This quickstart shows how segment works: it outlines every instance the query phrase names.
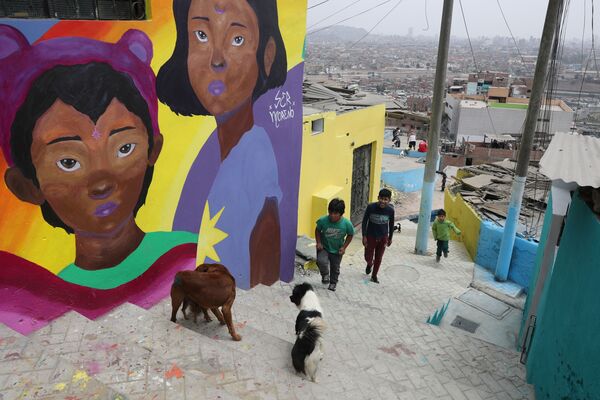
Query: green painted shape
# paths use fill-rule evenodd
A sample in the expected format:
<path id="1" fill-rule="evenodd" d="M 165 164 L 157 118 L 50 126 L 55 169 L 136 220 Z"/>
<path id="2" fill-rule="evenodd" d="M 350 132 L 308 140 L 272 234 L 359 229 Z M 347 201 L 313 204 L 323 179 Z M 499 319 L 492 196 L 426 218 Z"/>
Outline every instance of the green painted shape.
<path id="1" fill-rule="evenodd" d="M 488 104 L 490 108 L 495 108 L 516 109 L 526 109 L 528 108 L 528 104 L 513 103 L 505 103 L 489 102 Z"/>
<path id="2" fill-rule="evenodd" d="M 85 270 L 73 264 L 67 265 L 58 275 L 62 280 L 83 286 L 99 289 L 112 289 L 128 282 L 136 278 L 142 274 L 163 255 L 173 248 L 179 245 L 189 243 L 197 243 L 198 235 L 187 232 L 154 232 L 146 234 L 138 247 L 123 261 L 118 265 L 113 267 L 95 271 Z"/>
<path id="3" fill-rule="evenodd" d="M 447 303 L 443 305 L 442 306 L 439 310 L 436 310 L 432 316 L 428 317 L 426 322 L 433 325 L 439 326 L 439 323 L 440 325 L 442 319 L 446 312 L 450 302 L 450 298 Z"/>
<path id="4" fill-rule="evenodd" d="M 302 59 L 305 60 L 306 46 L 306 37 L 305 35 L 303 46 L 302 55 Z"/>
<path id="5" fill-rule="evenodd" d="M 545 305 L 538 314 L 537 326 L 528 357 L 527 368 L 529 382 L 535 384 L 536 398 L 553 400 L 564 399 L 577 400 L 600 399 L 600 381 L 598 373 L 600 369 L 600 346 L 598 338 L 600 326 L 598 291 L 600 283 L 600 220 L 581 199 L 579 195 L 575 195 L 571 204 L 546 296 Z"/>

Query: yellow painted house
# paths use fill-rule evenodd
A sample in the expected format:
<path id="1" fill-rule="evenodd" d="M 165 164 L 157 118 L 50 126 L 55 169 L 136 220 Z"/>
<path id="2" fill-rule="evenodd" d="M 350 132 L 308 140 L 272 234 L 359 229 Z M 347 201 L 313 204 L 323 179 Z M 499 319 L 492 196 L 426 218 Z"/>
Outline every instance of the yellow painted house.
<path id="1" fill-rule="evenodd" d="M 327 206 L 330 200 L 337 197 L 346 201 L 346 217 L 352 220 L 355 225 L 360 223 L 364 209 L 368 203 L 376 200 L 380 187 L 381 165 L 383 150 L 383 140 L 385 124 L 385 103 L 356 109 L 341 108 L 330 111 L 320 110 L 311 106 L 304 106 L 302 142 L 302 152 L 298 210 L 298 234 L 314 237 L 315 222 L 321 216 L 327 214 Z"/>

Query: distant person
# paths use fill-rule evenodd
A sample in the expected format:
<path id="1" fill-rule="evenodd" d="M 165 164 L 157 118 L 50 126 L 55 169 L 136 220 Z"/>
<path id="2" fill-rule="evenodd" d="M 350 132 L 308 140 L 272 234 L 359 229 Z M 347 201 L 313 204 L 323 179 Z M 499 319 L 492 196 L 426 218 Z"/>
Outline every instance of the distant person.
<path id="1" fill-rule="evenodd" d="M 362 231 L 363 237 L 362 242 L 365 248 L 365 260 L 367 264 L 365 272 L 368 276 L 372 272 L 371 281 L 379 284 L 378 273 L 385 249 L 391 245 L 394 228 L 394 208 L 389 204 L 391 199 L 391 191 L 387 189 L 380 189 L 378 197 L 378 201 L 368 205 L 365 211 L 362 223 Z"/>
<path id="2" fill-rule="evenodd" d="M 416 146 L 416 135 L 412 129 L 409 134 L 409 150 L 415 150 Z"/>
<path id="3" fill-rule="evenodd" d="M 446 219 L 446 214 L 445 210 L 441 209 L 437 212 L 437 217 L 432 225 L 432 229 L 434 240 L 437 240 L 436 262 L 440 261 L 443 252 L 444 258 L 448 257 L 449 250 L 450 230 L 451 228 L 457 235 L 461 235 L 461 231 L 450 221 Z"/>
<path id="4" fill-rule="evenodd" d="M 340 267 L 341 261 L 347 247 L 353 238 L 354 232 L 354 228 L 351 222 L 347 219 L 343 217 L 345 210 L 345 204 L 343 200 L 337 198 L 330 201 L 328 208 L 328 215 L 322 217 L 316 221 L 315 237 L 317 248 L 317 262 L 322 278 L 322 284 L 329 284 L 328 290 L 335 291 L 340 271 Z"/>
<path id="5" fill-rule="evenodd" d="M 418 147 L 418 151 L 422 153 L 426 153 L 427 151 L 427 142 L 428 141 L 424 140 L 420 142 Z"/>
<path id="6" fill-rule="evenodd" d="M 397 127 L 393 130 L 392 134 L 392 138 L 393 146 L 399 148 L 400 146 L 400 131 L 399 127 Z"/>
<path id="7" fill-rule="evenodd" d="M 445 189 L 446 184 L 447 180 L 447 175 L 445 172 L 441 171 L 436 171 L 436 173 L 442 175 L 441 188 L 442 193 Z"/>

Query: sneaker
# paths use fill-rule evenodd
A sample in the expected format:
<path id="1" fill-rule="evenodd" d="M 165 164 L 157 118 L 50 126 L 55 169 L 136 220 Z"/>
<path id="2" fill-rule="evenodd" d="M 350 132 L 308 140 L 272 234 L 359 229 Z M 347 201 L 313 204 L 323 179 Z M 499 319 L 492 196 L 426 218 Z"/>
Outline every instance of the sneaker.
<path id="1" fill-rule="evenodd" d="M 438 262 L 439 264 L 441 257 L 442 256 L 437 255 L 436 258 L 436 262 Z"/>
<path id="2" fill-rule="evenodd" d="M 372 266 L 368 265 L 367 265 L 365 270 L 365 274 L 369 275 L 370 274 L 372 270 Z"/>
<path id="3" fill-rule="evenodd" d="M 444 256 L 444 258 L 448 258 L 448 253 L 447 252 L 443 254 Z"/>
<path id="4" fill-rule="evenodd" d="M 334 283 L 330 283 L 328 289 L 328 290 L 333 291 L 337 290 L 336 289 L 336 284 Z"/>
<path id="5" fill-rule="evenodd" d="M 377 277 L 376 276 L 372 276 L 374 277 L 371 277 L 371 281 L 375 283 L 379 283 L 379 281 Z"/>
<path id="6" fill-rule="evenodd" d="M 330 279 L 329 276 L 326 276 L 322 278 L 322 284 L 326 284 L 330 283 Z"/>

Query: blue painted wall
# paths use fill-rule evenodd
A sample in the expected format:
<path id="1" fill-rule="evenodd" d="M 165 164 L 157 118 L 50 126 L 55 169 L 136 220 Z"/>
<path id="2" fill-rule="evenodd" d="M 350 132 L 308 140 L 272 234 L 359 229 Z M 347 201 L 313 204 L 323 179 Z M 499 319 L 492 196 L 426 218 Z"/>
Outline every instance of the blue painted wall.
<path id="1" fill-rule="evenodd" d="M 388 171 L 382 171 L 381 178 L 385 184 L 391 186 L 397 190 L 403 192 L 412 192 L 421 190 L 423 185 L 424 171 L 424 167 L 400 172 Z"/>
<path id="2" fill-rule="evenodd" d="M 600 282 L 600 220 L 576 194 L 570 207 L 547 293 L 544 307 L 539 310 L 537 324 L 527 364 L 528 381 L 534 385 L 537 399 L 560 400 L 564 399 L 577 400 L 600 399 L 600 342 L 599 338 L 600 326 L 600 303 L 598 293 Z"/>
<path id="3" fill-rule="evenodd" d="M 514 245 L 509 272 L 508 279 L 522 286 L 527 290 L 532 276 L 535 265 L 538 243 L 517 237 Z M 502 238 L 503 228 L 489 221 L 482 221 L 480 228 L 480 232 L 477 255 L 475 262 L 479 265 L 492 271 L 495 270 Z"/>

